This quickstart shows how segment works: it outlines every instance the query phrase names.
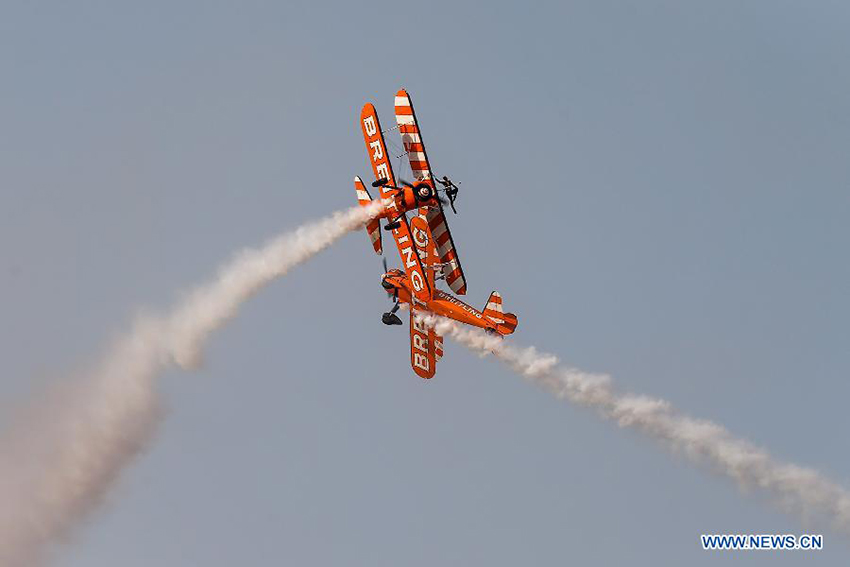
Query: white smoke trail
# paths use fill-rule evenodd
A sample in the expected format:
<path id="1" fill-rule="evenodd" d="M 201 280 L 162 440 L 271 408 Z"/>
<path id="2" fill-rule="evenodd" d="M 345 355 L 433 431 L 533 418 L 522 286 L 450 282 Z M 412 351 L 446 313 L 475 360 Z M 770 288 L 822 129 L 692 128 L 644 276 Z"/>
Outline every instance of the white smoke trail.
<path id="1" fill-rule="evenodd" d="M 637 395 L 616 393 L 609 376 L 588 373 L 561 365 L 556 356 L 539 352 L 533 348 L 518 348 L 501 339 L 441 317 L 427 316 L 424 321 L 442 335 L 448 335 L 482 356 L 492 354 L 522 376 L 560 399 L 566 399 L 597 410 L 602 416 L 615 421 L 622 427 L 631 427 L 641 430 L 696 462 L 708 464 L 714 469 L 732 478 L 743 488 L 755 487 L 771 493 L 784 508 L 800 514 L 804 522 L 817 517 L 825 517 L 837 531 L 850 535 L 850 493 L 841 486 L 826 478 L 816 470 L 775 460 L 766 451 L 732 435 L 727 429 L 713 422 L 691 418 L 676 411 L 668 401 Z"/>
<path id="2" fill-rule="evenodd" d="M 99 366 L 39 400 L 0 442 L 0 567 L 30 567 L 45 563 L 52 545 L 63 540 L 99 505 L 124 468 L 151 442 L 161 414 L 155 379 L 173 363 L 185 368 L 198 365 L 203 344 L 209 335 L 233 317 L 241 304 L 264 286 L 333 243 L 348 232 L 358 228 L 382 209 L 381 202 L 367 207 L 356 207 L 308 224 L 271 241 L 261 248 L 245 250 L 223 266 L 213 281 L 194 290 L 167 316 L 139 318 L 128 334 L 113 344 Z"/>

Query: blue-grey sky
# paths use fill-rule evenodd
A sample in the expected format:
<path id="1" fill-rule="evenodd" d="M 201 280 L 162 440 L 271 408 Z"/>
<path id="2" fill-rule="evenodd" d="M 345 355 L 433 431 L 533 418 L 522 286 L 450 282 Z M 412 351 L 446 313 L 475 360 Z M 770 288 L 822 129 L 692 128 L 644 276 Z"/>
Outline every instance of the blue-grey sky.
<path id="1" fill-rule="evenodd" d="M 850 237 L 850 9 L 842 2 L 588 2 L 486 3 L 146 2 L 6 3 L 0 11 L 0 172 L 0 284 L 5 368 L 0 409 L 5 413 L 56 377 L 93 359 L 141 307 L 166 308 L 238 249 L 355 202 L 351 177 L 370 173 L 357 120 L 362 103 L 373 100 L 386 125 L 392 124 L 392 96 L 400 86 L 411 91 L 434 169 L 463 182 L 458 216 L 448 218 L 469 282 L 469 303 L 481 306 L 494 288 L 520 319 L 516 342 L 539 346 L 584 369 L 610 373 L 623 389 L 664 397 L 687 413 L 716 421 L 781 458 L 814 467 L 850 486 L 848 445 Z M 379 324 L 387 302 L 378 282 L 381 267 L 364 234 L 354 234 L 251 300 L 238 319 L 212 339 L 201 371 L 168 373 L 161 385 L 169 410 L 154 446 L 129 470 L 103 510 L 57 555 L 59 567 L 178 565 L 477 565 L 838 564 L 850 546 L 828 531 L 822 553 L 708 553 L 700 548 L 700 533 L 800 533 L 807 528 L 758 494 L 742 494 L 731 482 L 670 455 L 655 443 L 536 390 L 499 365 L 449 343 L 435 379 L 424 383 L 408 367 L 407 330 Z"/>

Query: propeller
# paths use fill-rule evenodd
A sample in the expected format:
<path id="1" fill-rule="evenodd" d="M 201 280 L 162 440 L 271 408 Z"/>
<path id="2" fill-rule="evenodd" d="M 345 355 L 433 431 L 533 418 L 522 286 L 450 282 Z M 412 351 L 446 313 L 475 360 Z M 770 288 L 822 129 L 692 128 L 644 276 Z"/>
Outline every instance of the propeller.
<path id="1" fill-rule="evenodd" d="M 457 214 L 454 204 L 458 190 L 456 186 L 450 185 L 445 189 L 441 191 L 447 195 L 444 197 L 429 184 L 422 182 L 415 184 L 405 180 L 400 179 L 399 184 L 413 189 L 415 197 L 417 201 L 426 201 L 432 198 L 436 199 L 442 205 L 451 207 L 453 212 Z M 428 188 L 427 196 L 420 195 L 419 190 L 423 186 Z M 444 182 L 437 180 L 441 183 Z"/>
<path id="2" fill-rule="evenodd" d="M 414 185 L 414 184 L 408 181 L 399 179 L 400 184 L 410 188 L 413 190 L 414 197 L 418 202 L 427 201 L 433 198 L 437 198 L 441 203 L 445 203 L 440 196 L 438 196 L 434 188 L 429 184 L 421 181 Z"/>
<path id="3" fill-rule="evenodd" d="M 383 186 L 387 184 L 389 179 L 385 178 L 381 178 L 376 180 L 371 184 L 374 188 L 378 188 Z"/>

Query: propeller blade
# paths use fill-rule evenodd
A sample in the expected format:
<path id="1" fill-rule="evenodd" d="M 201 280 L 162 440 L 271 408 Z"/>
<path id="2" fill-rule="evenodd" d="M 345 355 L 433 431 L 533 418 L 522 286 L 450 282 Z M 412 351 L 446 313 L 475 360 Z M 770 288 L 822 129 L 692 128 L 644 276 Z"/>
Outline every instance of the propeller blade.
<path id="1" fill-rule="evenodd" d="M 375 180 L 371 185 L 376 188 L 382 187 L 388 183 L 388 179 L 386 178 L 382 178 Z"/>
<path id="2" fill-rule="evenodd" d="M 382 256 L 382 261 L 384 272 L 385 273 L 387 273 L 388 269 L 387 264 L 387 260 L 385 256 L 383 258 Z"/>

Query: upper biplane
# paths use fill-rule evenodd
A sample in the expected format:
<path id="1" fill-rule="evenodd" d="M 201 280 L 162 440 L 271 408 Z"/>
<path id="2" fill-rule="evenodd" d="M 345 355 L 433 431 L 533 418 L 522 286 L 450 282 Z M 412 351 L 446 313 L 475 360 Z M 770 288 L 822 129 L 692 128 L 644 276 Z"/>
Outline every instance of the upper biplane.
<path id="1" fill-rule="evenodd" d="M 376 253 L 383 254 L 380 219 L 386 219 L 385 230 L 392 231 L 404 269 L 388 269 L 385 258 L 381 285 L 394 300 L 394 307 L 382 316 L 383 324 L 400 326 L 402 322 L 396 314 L 401 305 L 410 305 L 411 364 L 415 373 L 423 378 L 433 377 L 437 360 L 442 356 L 442 337 L 416 317 L 417 312 L 428 312 L 481 328 L 499 335 L 508 335 L 516 329 L 517 316 L 503 312 L 501 297 L 496 291 L 492 293 L 483 311 L 478 311 L 452 295 L 436 288 L 436 282 L 442 279 L 455 294 L 466 295 L 466 281 L 446 219 L 442 205 L 448 202 L 454 212 L 458 188 L 445 176 L 435 182 L 409 95 L 403 88 L 395 96 L 395 114 L 404 149 L 414 180 L 396 182 L 386 144 L 374 106 L 368 102 L 362 109 L 360 121 L 375 179 L 371 185 L 380 190 L 380 196 L 386 204 L 384 211 L 365 226 Z M 354 183 L 359 204 L 365 206 L 371 203 L 372 199 L 361 179 L 355 176 Z"/>

